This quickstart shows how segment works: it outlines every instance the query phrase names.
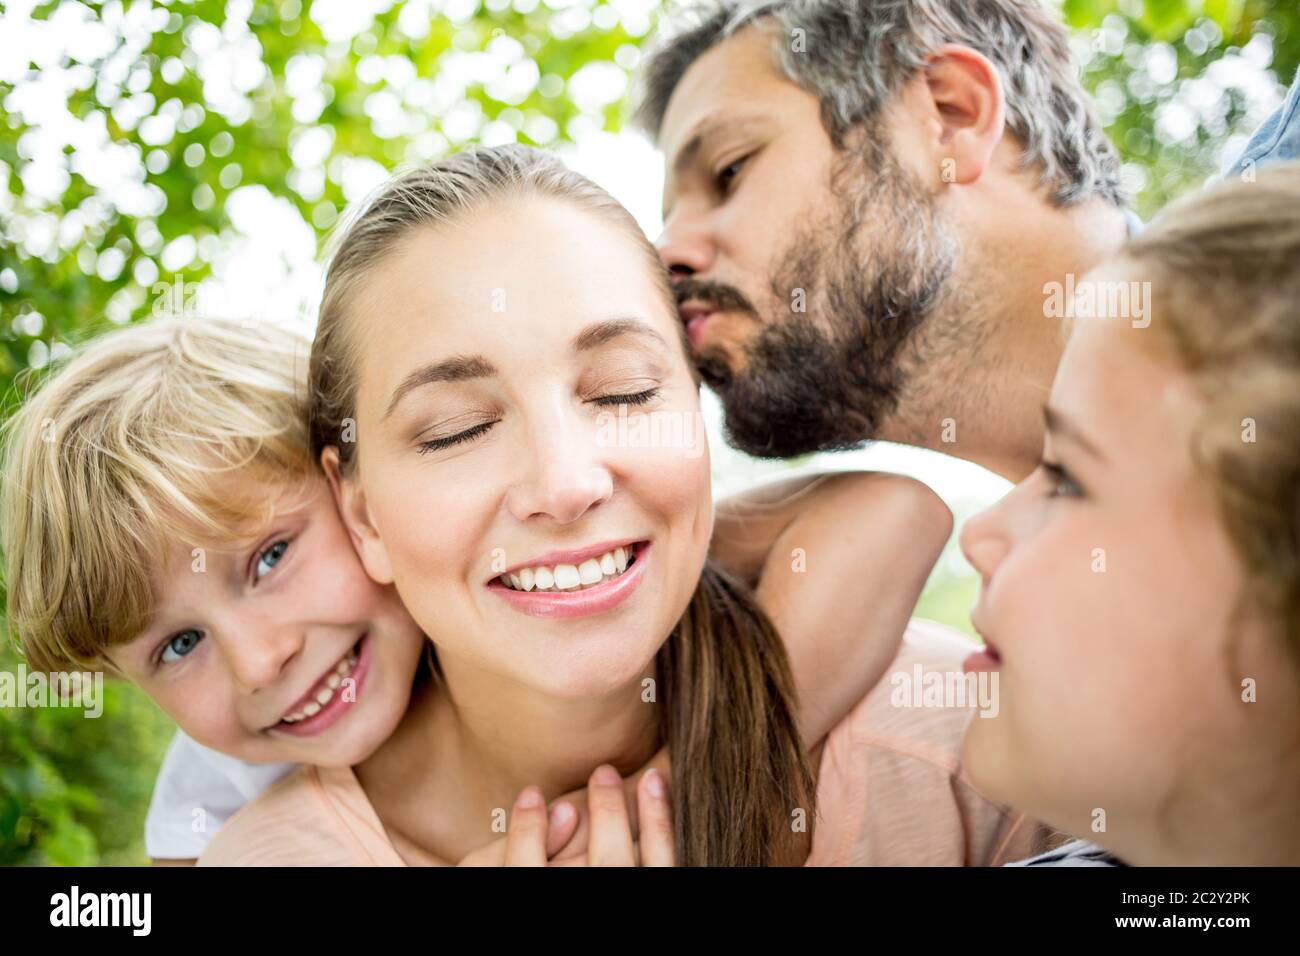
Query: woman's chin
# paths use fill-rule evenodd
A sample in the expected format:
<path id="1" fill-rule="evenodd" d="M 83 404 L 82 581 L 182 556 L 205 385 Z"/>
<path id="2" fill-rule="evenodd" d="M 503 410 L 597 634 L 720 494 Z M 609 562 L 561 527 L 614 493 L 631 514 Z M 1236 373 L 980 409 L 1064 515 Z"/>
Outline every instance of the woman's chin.
<path id="1" fill-rule="evenodd" d="M 651 663 L 648 659 L 638 656 L 634 658 L 607 659 L 573 658 L 564 661 L 554 660 L 548 661 L 545 667 L 533 671 L 529 683 L 548 696 L 558 699 L 571 701 L 601 698 L 623 691 L 630 691 L 653 703 L 655 690 L 653 678 L 644 677 Z"/>

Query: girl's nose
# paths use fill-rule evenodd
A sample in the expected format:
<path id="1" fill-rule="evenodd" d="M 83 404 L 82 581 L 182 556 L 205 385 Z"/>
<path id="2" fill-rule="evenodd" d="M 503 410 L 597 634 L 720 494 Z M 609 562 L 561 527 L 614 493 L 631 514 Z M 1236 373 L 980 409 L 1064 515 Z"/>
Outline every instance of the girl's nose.
<path id="1" fill-rule="evenodd" d="M 979 574 L 983 584 L 987 586 L 994 572 L 1009 551 L 1010 542 L 1005 521 L 1005 509 L 1010 499 L 1004 500 L 969 518 L 964 524 L 959 539 L 961 549 L 966 558 Z"/>

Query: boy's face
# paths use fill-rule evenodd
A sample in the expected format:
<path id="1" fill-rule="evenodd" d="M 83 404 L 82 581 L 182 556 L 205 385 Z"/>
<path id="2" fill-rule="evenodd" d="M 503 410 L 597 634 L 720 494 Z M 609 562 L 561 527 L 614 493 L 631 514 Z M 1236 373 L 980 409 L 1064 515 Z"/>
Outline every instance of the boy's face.
<path id="1" fill-rule="evenodd" d="M 326 766 L 349 766 L 366 758 L 391 734 L 407 709 L 412 683 L 425 640 L 392 588 L 377 585 L 366 575 L 346 535 L 324 479 L 311 478 L 305 489 L 266 486 L 263 500 L 275 502 L 272 520 L 253 546 L 220 552 L 177 541 L 157 571 L 159 601 L 151 626 L 131 642 L 113 649 L 111 661 L 156 701 L 189 736 L 204 745 L 249 762 L 295 762 Z"/>

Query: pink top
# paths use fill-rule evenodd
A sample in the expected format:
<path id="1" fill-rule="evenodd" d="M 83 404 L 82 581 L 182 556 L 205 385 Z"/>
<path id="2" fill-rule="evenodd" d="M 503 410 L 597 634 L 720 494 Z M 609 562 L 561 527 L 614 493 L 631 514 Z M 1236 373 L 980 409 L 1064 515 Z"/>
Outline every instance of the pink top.
<path id="1" fill-rule="evenodd" d="M 932 622 L 914 619 L 907 629 L 898 655 L 885 676 L 828 735 L 821 760 L 817 792 L 817 818 L 808 865 L 829 866 L 857 865 L 997 865 L 1045 850 L 1047 833 L 1019 813 L 989 801 L 967 780 L 960 764 L 962 736 L 978 705 L 973 699 L 960 706 L 916 706 L 922 695 L 902 692 L 903 677 L 912 683 L 918 673 L 958 673 L 972 645 L 965 637 Z M 302 768 L 286 777 L 234 815 L 214 837 L 198 861 L 200 866 L 405 866 L 351 769 Z"/>

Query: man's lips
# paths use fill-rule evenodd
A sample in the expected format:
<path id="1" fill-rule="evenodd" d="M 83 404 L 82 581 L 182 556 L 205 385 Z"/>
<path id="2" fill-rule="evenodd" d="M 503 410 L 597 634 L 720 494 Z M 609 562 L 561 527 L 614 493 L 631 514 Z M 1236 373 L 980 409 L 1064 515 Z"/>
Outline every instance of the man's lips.
<path id="1" fill-rule="evenodd" d="M 692 348 L 698 349 L 703 338 L 706 326 L 711 317 L 717 314 L 718 310 L 708 304 L 686 302 L 679 306 L 679 314 L 685 326 L 687 335 Z"/>

